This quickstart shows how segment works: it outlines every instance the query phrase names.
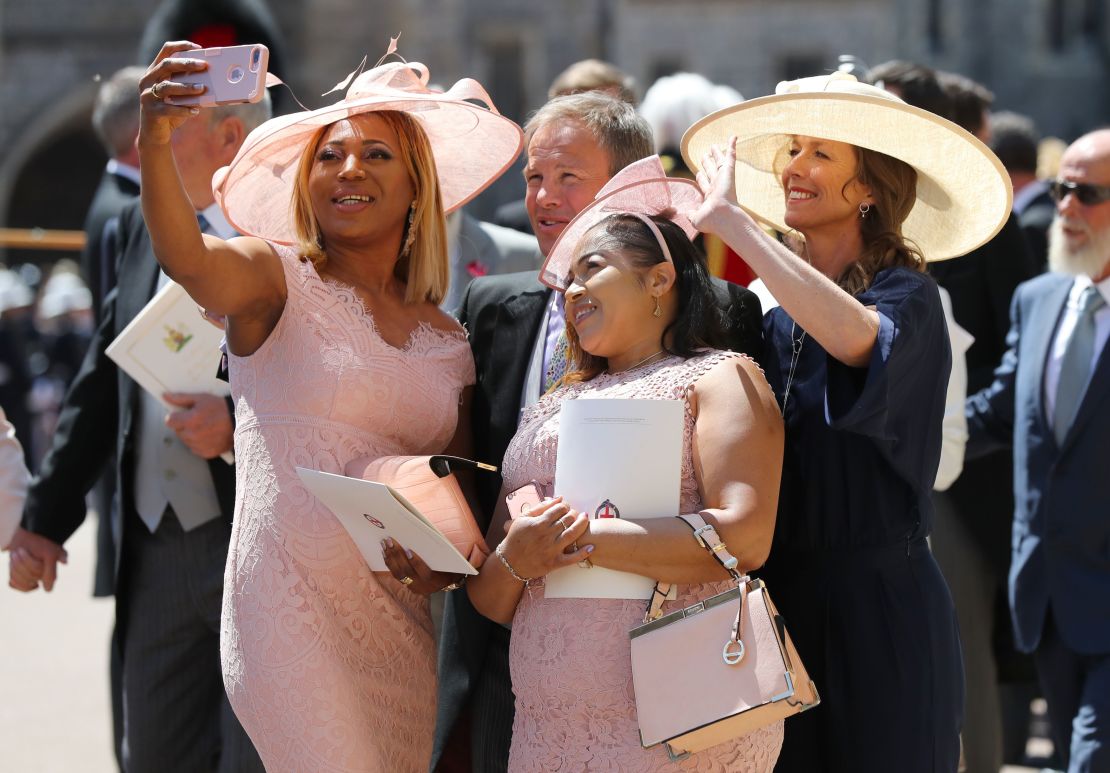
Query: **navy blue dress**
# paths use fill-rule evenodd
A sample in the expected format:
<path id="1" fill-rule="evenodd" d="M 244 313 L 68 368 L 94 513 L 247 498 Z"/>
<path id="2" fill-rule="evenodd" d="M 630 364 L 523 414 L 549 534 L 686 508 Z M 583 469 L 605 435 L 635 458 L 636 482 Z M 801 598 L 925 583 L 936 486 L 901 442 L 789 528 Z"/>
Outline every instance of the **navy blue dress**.
<path id="1" fill-rule="evenodd" d="M 956 771 L 963 711 L 963 669 L 955 614 L 948 588 L 924 540 L 933 525 L 929 495 L 939 463 L 945 392 L 952 357 L 938 289 L 928 275 L 900 268 L 882 270 L 858 300 L 877 309 L 881 326 L 869 365 L 853 369 L 832 358 L 808 335 L 802 342 L 785 411 L 786 441 L 778 520 L 770 558 L 762 574 L 822 698 L 821 706 L 787 720 L 783 749 L 776 771 L 796 772 L 837 771 L 888 773 Z M 778 307 L 765 317 L 767 376 L 781 404 L 795 345 L 804 332 Z"/>

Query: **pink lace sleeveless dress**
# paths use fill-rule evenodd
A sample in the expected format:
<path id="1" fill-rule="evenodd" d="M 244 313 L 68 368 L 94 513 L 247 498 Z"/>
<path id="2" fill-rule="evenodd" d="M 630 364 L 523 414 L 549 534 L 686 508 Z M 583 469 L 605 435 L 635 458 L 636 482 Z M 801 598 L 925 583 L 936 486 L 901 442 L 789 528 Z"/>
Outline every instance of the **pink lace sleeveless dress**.
<path id="1" fill-rule="evenodd" d="M 732 773 L 772 771 L 782 743 L 781 722 L 693 755 L 681 762 L 671 762 L 662 745 L 645 750 L 640 745 L 630 662 L 629 630 L 642 622 L 646 602 L 637 600 L 544 598 L 542 579 L 525 591 L 514 615 L 510 648 L 510 666 L 516 709 L 509 765 L 510 772 L 566 770 L 571 771 L 716 771 Z M 672 356 L 644 367 L 613 375 L 602 374 L 588 382 L 562 387 L 527 410 L 506 452 L 502 474 L 509 491 L 534 479 L 550 491 L 554 479 L 561 401 L 571 398 L 685 399 L 688 388 L 716 364 L 737 354 L 711 351 L 687 360 Z M 686 408 L 680 502 L 681 512 L 697 512 L 703 508 L 693 468 L 694 415 Z M 677 599 L 664 605 L 665 613 L 727 589 L 729 582 L 679 586 Z"/>
<path id="2" fill-rule="evenodd" d="M 426 771 L 431 754 L 436 696 L 433 630 L 426 599 L 407 590 L 387 573 L 373 573 L 336 518 L 304 488 L 294 469 L 298 466 L 341 474 L 350 460 L 366 455 L 428 454 L 443 451 L 455 431 L 460 391 L 475 380 L 473 361 L 465 337 L 421 325 L 401 350 L 388 344 L 378 335 L 373 320 L 354 291 L 321 279 L 311 264 L 279 245 L 289 296 L 279 323 L 262 346 L 249 357 L 229 357 L 236 418 L 237 493 L 234 524 L 226 571 L 221 641 L 225 685 L 233 707 L 271 773 Z"/>

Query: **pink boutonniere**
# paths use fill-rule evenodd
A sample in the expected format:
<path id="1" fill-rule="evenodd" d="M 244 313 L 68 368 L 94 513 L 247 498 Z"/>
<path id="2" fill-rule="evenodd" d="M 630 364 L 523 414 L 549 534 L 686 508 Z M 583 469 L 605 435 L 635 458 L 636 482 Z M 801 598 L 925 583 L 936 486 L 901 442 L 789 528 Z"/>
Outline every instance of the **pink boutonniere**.
<path id="1" fill-rule="evenodd" d="M 476 260 L 466 265 L 466 270 L 471 277 L 480 277 L 488 274 L 488 267 Z"/>

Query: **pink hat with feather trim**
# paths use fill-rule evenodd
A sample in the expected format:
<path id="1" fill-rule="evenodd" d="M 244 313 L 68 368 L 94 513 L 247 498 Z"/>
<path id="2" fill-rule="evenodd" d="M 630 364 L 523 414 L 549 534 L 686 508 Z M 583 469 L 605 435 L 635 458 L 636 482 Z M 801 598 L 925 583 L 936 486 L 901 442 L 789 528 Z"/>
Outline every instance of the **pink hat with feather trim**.
<path id="1" fill-rule="evenodd" d="M 567 225 L 552 248 L 540 272 L 540 281 L 558 291 L 565 290 L 569 282 L 570 269 L 577 256 L 576 251 L 584 235 L 592 228 L 610 215 L 627 214 L 643 220 L 655 235 L 667 260 L 671 260 L 668 247 L 651 218 L 660 217 L 670 220 L 680 227 L 692 241 L 699 231 L 685 214 L 701 205 L 703 196 L 697 184 L 689 179 L 667 177 L 658 154 L 633 163 L 621 170 L 599 191 L 594 200 Z"/>
<path id="2" fill-rule="evenodd" d="M 514 163 L 523 145 L 523 132 L 514 122 L 499 113 L 481 84 L 465 78 L 443 93 L 428 88 L 429 71 L 422 63 L 391 62 L 350 77 L 345 97 L 332 105 L 274 118 L 251 131 L 231 164 L 218 170 L 213 178 L 213 192 L 230 224 L 243 234 L 256 236 L 282 244 L 293 244 L 296 238 L 292 217 L 292 196 L 299 159 L 312 134 L 322 127 L 361 113 L 390 110 L 402 111 L 418 121 L 428 136 L 435 160 L 445 212 L 449 212 L 469 202 Z"/>

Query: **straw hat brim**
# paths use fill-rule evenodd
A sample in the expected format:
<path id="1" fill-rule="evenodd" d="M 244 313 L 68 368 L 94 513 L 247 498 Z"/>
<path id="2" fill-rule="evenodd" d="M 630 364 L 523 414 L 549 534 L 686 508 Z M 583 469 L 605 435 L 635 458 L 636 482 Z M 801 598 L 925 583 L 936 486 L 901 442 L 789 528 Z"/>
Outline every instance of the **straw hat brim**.
<path id="1" fill-rule="evenodd" d="M 656 215 L 669 210 L 668 217 L 682 228 L 691 239 L 698 232 L 685 214 L 701 205 L 703 197 L 697 183 L 687 179 L 662 177 L 635 181 L 601 195 L 570 221 L 553 246 L 540 272 L 540 281 L 555 290 L 565 291 L 570 269 L 577 256 L 576 251 L 583 237 L 593 227 L 611 215 L 625 213 L 638 213 L 648 216 Z"/>
<path id="2" fill-rule="evenodd" d="M 782 168 L 791 135 L 818 137 L 852 144 L 889 155 L 910 164 L 918 172 L 917 201 L 902 227 L 903 236 L 917 245 L 927 260 L 936 261 L 964 255 L 992 238 L 1002 227 L 1010 213 L 1013 193 L 1009 178 L 999 159 L 977 138 L 950 121 L 896 99 L 831 91 L 781 94 L 758 98 L 716 112 L 691 125 L 682 139 L 682 155 L 690 169 L 700 170 L 703 154 L 715 145 L 724 146 L 730 136 L 737 136 L 736 193 L 741 206 L 755 218 L 785 233 L 785 195 L 775 167 Z"/>
<path id="3" fill-rule="evenodd" d="M 375 96 L 346 100 L 321 108 L 273 118 L 254 129 L 248 136 L 231 164 L 218 170 L 213 179 L 213 192 L 230 224 L 241 234 L 257 236 L 281 244 L 292 245 L 296 239 L 291 217 L 292 197 L 299 159 L 312 134 L 322 127 L 346 118 L 370 112 L 392 110 L 402 111 L 419 121 L 429 139 L 436 165 L 445 213 L 461 207 L 483 191 L 517 159 L 523 146 L 523 132 L 511 119 L 467 101 L 446 99 L 434 94 L 427 97 Z"/>

